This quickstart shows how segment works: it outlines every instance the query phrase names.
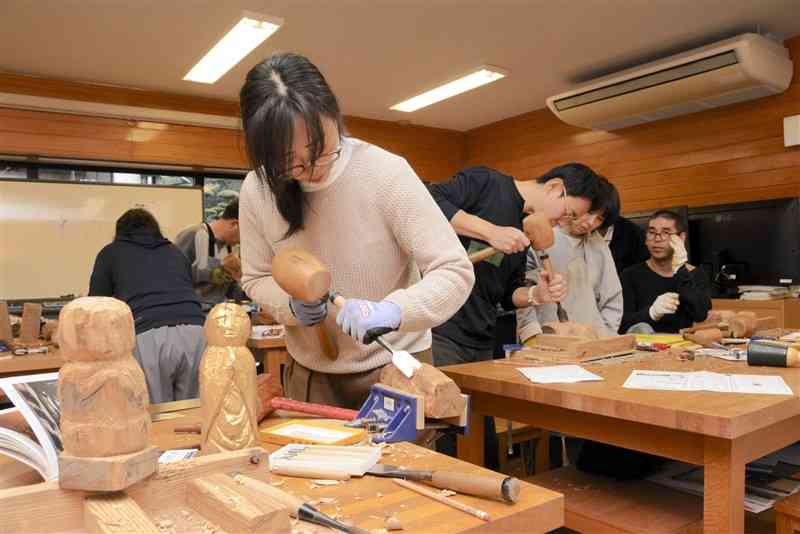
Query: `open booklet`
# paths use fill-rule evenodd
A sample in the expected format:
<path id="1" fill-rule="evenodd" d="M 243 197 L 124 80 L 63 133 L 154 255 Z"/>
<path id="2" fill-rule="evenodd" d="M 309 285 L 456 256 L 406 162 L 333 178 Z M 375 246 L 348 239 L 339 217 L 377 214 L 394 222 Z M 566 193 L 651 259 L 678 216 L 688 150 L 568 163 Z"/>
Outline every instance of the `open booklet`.
<path id="1" fill-rule="evenodd" d="M 14 405 L 11 409 L 0 411 L 0 416 L 17 412 L 22 415 L 35 436 L 35 440 L 20 432 L 0 425 L 0 454 L 4 454 L 24 463 L 37 470 L 46 481 L 58 479 L 58 455 L 63 448 L 59 427 L 60 413 L 57 393 L 58 373 L 45 373 L 41 374 L 20 376 L 0 379 L 0 388 Z"/>

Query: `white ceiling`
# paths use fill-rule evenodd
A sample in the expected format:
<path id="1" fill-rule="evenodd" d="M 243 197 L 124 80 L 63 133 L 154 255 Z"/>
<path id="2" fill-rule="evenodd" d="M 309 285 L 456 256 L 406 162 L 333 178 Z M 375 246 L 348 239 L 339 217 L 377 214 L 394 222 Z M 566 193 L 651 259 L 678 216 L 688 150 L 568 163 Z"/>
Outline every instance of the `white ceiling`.
<path id="1" fill-rule="evenodd" d="M 800 0 L 460 0 L 0 0 L 0 70 L 230 99 L 236 99 L 247 70 L 274 50 L 295 51 L 309 56 L 327 76 L 346 114 L 386 120 L 409 120 L 416 124 L 464 130 L 543 107 L 545 98 L 585 79 L 746 31 L 773 33 L 782 38 L 800 34 Z M 212 86 L 182 81 L 182 77 L 236 20 L 245 9 L 285 18 L 285 26 Z M 388 110 L 390 106 L 486 62 L 510 70 L 509 78 L 411 114 Z"/>

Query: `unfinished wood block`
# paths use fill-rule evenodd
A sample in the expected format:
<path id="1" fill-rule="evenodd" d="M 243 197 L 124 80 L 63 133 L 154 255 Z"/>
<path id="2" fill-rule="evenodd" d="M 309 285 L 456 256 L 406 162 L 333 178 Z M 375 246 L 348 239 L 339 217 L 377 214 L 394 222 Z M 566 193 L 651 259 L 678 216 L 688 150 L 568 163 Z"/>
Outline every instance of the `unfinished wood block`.
<path id="1" fill-rule="evenodd" d="M 161 532 L 132 498 L 123 493 L 104 494 L 87 496 L 84 500 L 83 513 L 85 530 L 91 534 L 126 534 L 134 532 L 144 534 L 157 534 Z"/>
<path id="2" fill-rule="evenodd" d="M 10 319 L 8 309 L 7 303 L 4 301 L 0 301 L 0 341 L 5 341 L 3 342 L 9 343 L 13 341 L 13 337 Z"/>
<path id="3" fill-rule="evenodd" d="M 56 320 L 45 320 L 45 324 L 42 328 L 41 333 L 42 338 L 47 341 L 50 341 L 57 345 L 58 343 L 57 337 L 58 321 Z"/>
<path id="4" fill-rule="evenodd" d="M 190 507 L 213 523 L 230 532 L 245 533 L 291 533 L 291 528 L 288 511 L 283 505 L 266 494 L 257 492 L 238 483 L 225 474 L 220 473 L 194 479 L 187 484 L 187 502 Z"/>
<path id="5" fill-rule="evenodd" d="M 757 329 L 769 328 L 776 326 L 774 317 L 770 316 L 766 317 L 757 317 L 754 311 L 741 311 L 736 314 L 736 316 L 729 321 L 732 336 L 738 338 L 748 338 L 752 336 Z"/>
<path id="6" fill-rule="evenodd" d="M 78 457 L 63 453 L 59 455 L 59 486 L 64 489 L 76 489 L 88 491 L 117 491 L 125 489 L 156 472 L 158 464 L 159 452 L 157 448 L 152 446 L 130 454 L 105 457 Z"/>
<path id="7" fill-rule="evenodd" d="M 383 367 L 379 383 L 410 393 L 423 397 L 425 408 L 425 416 L 436 418 L 447 418 L 461 416 L 466 406 L 466 400 L 462 395 L 460 390 L 453 380 L 448 377 L 438 369 L 428 364 L 423 363 L 421 367 L 416 370 L 412 378 L 408 378 L 396 367 L 390 364 Z"/>
<path id="8" fill-rule="evenodd" d="M 723 337 L 722 331 L 718 328 L 706 328 L 708 329 L 699 330 L 692 333 L 683 334 L 685 339 L 691 341 L 704 347 L 711 347 L 715 343 L 719 343 Z"/>
<path id="9" fill-rule="evenodd" d="M 567 322 L 562 322 L 550 321 L 552 322 L 547 322 L 542 325 L 542 332 L 548 334 L 553 334 L 561 336 L 570 336 L 581 337 L 591 339 L 596 339 L 599 337 L 596 331 L 592 325 L 578 323 L 569 321 Z"/>
<path id="10" fill-rule="evenodd" d="M 38 340 L 40 333 L 40 326 L 42 306 L 37 303 L 24 303 L 23 308 L 22 321 L 20 333 L 20 341 L 24 343 L 33 343 Z"/>
<path id="11" fill-rule="evenodd" d="M 202 425 L 201 447 L 203 455 L 258 446 L 258 404 L 255 361 L 249 349 L 245 346 L 251 330 L 251 323 L 244 309 L 234 303 L 220 303 L 209 312 L 205 325 L 205 331 L 208 344 L 199 367 L 199 385 Z"/>
<path id="12" fill-rule="evenodd" d="M 600 356 L 608 354 L 614 354 L 627 351 L 633 351 L 636 346 L 636 340 L 634 335 L 623 335 L 621 336 L 613 336 L 576 343 L 570 346 L 567 350 L 584 358 L 589 357 Z"/>

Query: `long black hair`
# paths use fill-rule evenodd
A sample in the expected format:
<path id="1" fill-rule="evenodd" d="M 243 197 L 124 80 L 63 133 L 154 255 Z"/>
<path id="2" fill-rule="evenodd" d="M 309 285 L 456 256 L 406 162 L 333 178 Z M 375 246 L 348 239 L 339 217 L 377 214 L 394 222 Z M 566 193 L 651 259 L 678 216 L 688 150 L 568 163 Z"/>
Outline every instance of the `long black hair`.
<path id="1" fill-rule="evenodd" d="M 299 182 L 286 176 L 290 165 L 295 117 L 303 118 L 309 133 L 309 145 L 311 161 L 316 160 L 325 148 L 325 138 L 321 120 L 322 115 L 336 122 L 340 136 L 344 134 L 344 126 L 337 100 L 321 72 L 306 57 L 291 53 L 274 54 L 251 69 L 240 92 L 240 105 L 247 152 L 252 167 L 263 184 L 267 185 L 273 193 L 278 210 L 289 226 L 285 238 L 303 228 L 306 203 Z"/>
<path id="2" fill-rule="evenodd" d="M 135 233 L 140 233 L 149 234 L 157 238 L 163 238 L 158 222 L 150 212 L 144 209 L 137 208 L 127 210 L 116 222 L 115 238 L 117 238 Z"/>

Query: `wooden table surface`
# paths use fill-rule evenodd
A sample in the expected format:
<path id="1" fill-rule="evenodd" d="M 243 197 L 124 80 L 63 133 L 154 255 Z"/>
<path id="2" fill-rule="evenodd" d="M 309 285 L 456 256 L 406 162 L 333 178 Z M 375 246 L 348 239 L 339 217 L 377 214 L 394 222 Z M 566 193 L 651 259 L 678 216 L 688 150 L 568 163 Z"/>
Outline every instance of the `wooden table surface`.
<path id="1" fill-rule="evenodd" d="M 605 381 L 570 384 L 533 384 L 515 368 L 536 365 L 532 363 L 509 364 L 502 360 L 452 366 L 442 368 L 471 398 L 470 435 L 459 439 L 459 457 L 474 463 L 483 462 L 483 414 L 506 417 L 550 430 L 642 451 L 705 466 L 704 531 L 711 533 L 742 532 L 744 527 L 744 466 L 748 462 L 800 440 L 800 399 L 794 396 L 751 395 L 702 392 L 657 391 L 624 389 L 622 385 L 633 369 L 681 371 L 705 370 L 726 373 L 780 375 L 795 392 L 800 392 L 800 369 L 749 367 L 743 362 L 728 362 L 714 358 L 700 358 L 694 361 L 681 361 L 667 353 L 639 353 L 616 363 L 584 364 L 586 369 L 603 377 Z"/>
<path id="2" fill-rule="evenodd" d="M 14 356 L 9 353 L 0 353 L 0 378 L 25 374 L 56 371 L 63 365 L 63 359 L 59 354 L 57 350 L 42 354 L 33 354 L 18 356 Z"/>
<path id="3" fill-rule="evenodd" d="M 454 499 L 489 512 L 494 520 L 488 523 L 394 484 L 390 479 L 366 476 L 333 486 L 315 486 L 307 479 L 270 475 L 266 467 L 259 469 L 257 478 L 276 484 L 281 488 L 311 501 L 330 498 L 336 501 L 316 504 L 324 513 L 341 515 L 342 519 L 367 529 L 383 529 L 386 514 L 394 514 L 401 520 L 405 532 L 435 532 L 440 533 L 473 531 L 512 532 L 545 532 L 563 526 L 564 508 L 561 494 L 523 482 L 523 487 L 519 501 L 512 505 L 487 499 L 458 495 Z M 382 462 L 414 469 L 448 469 L 479 473 L 487 470 L 408 443 L 386 446 Z M 179 417 L 153 423 L 151 441 L 162 449 L 191 448 L 199 443 L 199 435 L 173 433 L 175 427 L 199 422 L 198 410 L 188 410 Z M 0 487 L 9 487 L 8 479 L 20 480 L 22 468 L 10 459 L 0 456 Z M 320 527 L 303 524 L 304 532 L 331 532 Z M 262 428 L 283 421 L 279 416 L 262 422 Z M 268 451 L 276 450 L 279 446 L 264 444 Z"/>

